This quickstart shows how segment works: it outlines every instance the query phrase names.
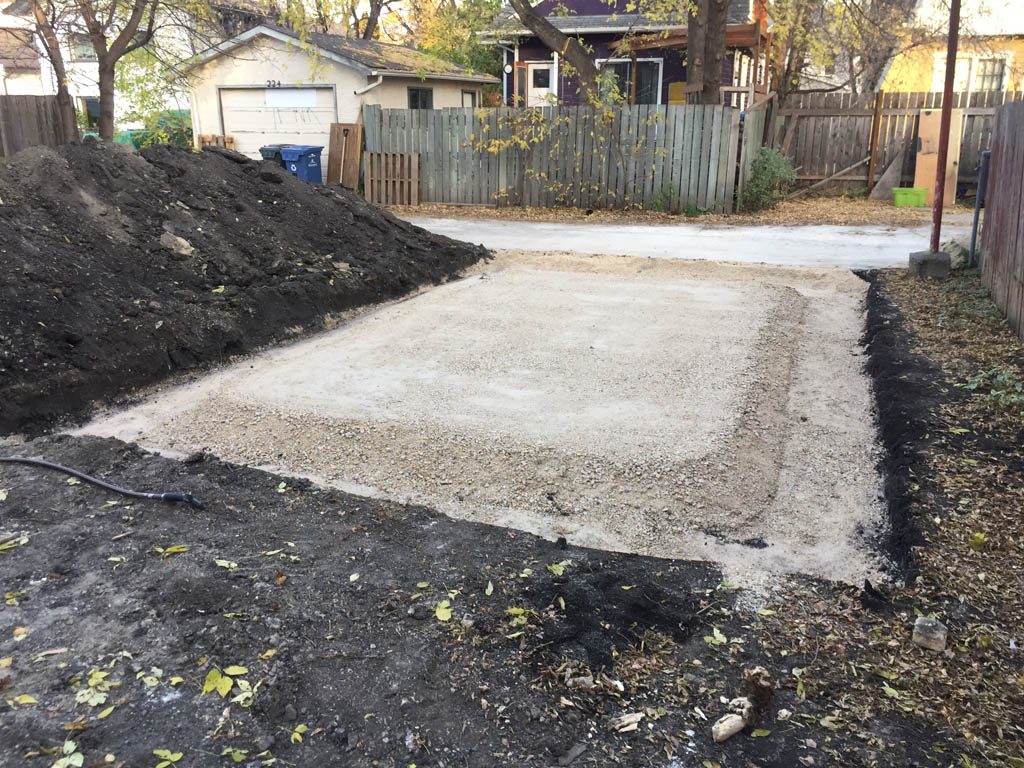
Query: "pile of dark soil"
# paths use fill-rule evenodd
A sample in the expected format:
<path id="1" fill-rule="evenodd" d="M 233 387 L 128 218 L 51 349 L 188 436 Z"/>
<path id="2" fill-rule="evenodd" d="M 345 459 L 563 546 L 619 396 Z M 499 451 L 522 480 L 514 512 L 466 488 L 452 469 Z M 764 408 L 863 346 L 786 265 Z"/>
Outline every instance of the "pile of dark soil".
<path id="1" fill-rule="evenodd" d="M 158 380 L 171 372 L 201 366 L 323 324 L 333 314 L 404 294 L 420 285 L 445 281 L 487 252 L 413 227 L 340 188 L 315 187 L 295 180 L 279 168 L 222 151 L 196 153 L 164 145 L 136 153 L 119 146 L 90 142 L 53 149 L 36 147 L 15 155 L 0 172 L 0 351 L 0 433 L 42 428 L 65 416 L 85 413 L 92 403 Z"/>

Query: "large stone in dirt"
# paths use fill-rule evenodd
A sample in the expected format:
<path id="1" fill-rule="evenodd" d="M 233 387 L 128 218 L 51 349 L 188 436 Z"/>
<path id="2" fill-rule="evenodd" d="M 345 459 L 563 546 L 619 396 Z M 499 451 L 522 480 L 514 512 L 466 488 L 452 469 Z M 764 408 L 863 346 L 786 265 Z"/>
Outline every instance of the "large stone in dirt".
<path id="1" fill-rule="evenodd" d="M 949 253 L 944 252 L 920 251 L 909 254 L 909 270 L 917 277 L 921 279 L 944 279 L 948 277 L 951 269 L 951 261 Z"/>
<path id="2" fill-rule="evenodd" d="M 723 742 L 740 732 L 746 727 L 746 722 L 740 714 L 730 713 L 725 715 L 715 722 L 712 728 L 712 735 L 715 742 Z"/>
<path id="3" fill-rule="evenodd" d="M 927 649 L 941 652 L 945 650 L 948 630 L 944 624 L 936 619 L 921 616 L 917 618 L 914 626 L 912 640 L 917 645 Z"/>
<path id="4" fill-rule="evenodd" d="M 182 256 L 189 256 L 194 252 L 194 248 L 189 241 L 170 232 L 164 232 L 160 238 L 160 243 L 165 249 Z"/>

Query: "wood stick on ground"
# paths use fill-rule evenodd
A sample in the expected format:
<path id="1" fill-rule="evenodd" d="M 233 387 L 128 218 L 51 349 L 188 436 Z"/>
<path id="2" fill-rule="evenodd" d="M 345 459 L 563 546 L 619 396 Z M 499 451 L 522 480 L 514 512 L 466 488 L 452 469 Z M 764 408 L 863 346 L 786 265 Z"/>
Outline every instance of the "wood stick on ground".
<path id="1" fill-rule="evenodd" d="M 825 184 L 847 173 L 868 162 L 870 158 L 866 157 L 856 163 L 836 173 L 805 188 L 799 190 L 789 195 L 786 199 L 791 200 L 801 196 L 812 190 Z"/>

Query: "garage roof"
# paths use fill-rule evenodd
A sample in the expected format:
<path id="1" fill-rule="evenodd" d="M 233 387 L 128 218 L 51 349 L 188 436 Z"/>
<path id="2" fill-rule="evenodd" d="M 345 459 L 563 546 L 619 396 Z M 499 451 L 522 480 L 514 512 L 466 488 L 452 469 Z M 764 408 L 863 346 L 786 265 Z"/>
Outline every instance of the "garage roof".
<path id="1" fill-rule="evenodd" d="M 320 55 L 371 76 L 401 76 L 421 78 L 497 83 L 497 78 L 461 66 L 432 55 L 405 46 L 330 34 L 312 33 L 303 39 L 292 30 L 274 25 L 265 24 L 254 27 L 199 54 L 191 65 L 196 66 L 226 53 L 259 37 L 267 37 L 308 49 L 312 48 Z"/>

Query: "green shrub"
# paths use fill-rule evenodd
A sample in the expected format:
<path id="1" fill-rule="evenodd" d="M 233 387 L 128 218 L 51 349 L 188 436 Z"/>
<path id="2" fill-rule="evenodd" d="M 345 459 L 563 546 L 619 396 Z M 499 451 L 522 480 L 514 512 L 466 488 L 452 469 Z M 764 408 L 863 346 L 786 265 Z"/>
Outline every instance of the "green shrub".
<path id="1" fill-rule="evenodd" d="M 789 160 L 777 151 L 763 146 L 753 161 L 750 174 L 746 180 L 740 197 L 740 210 L 748 212 L 758 211 L 778 205 L 795 182 L 795 172 Z"/>
<path id="2" fill-rule="evenodd" d="M 664 189 L 656 193 L 648 203 L 647 208 L 649 210 L 659 212 L 668 212 L 671 206 L 671 193 L 668 189 Z"/>
<path id="3" fill-rule="evenodd" d="M 955 386 L 971 391 L 980 391 L 987 394 L 987 398 L 998 407 L 1010 410 L 1020 410 L 1024 415 L 1024 381 L 1019 374 L 1008 368 L 1001 368 L 997 367 L 977 374 L 965 383 Z"/>

